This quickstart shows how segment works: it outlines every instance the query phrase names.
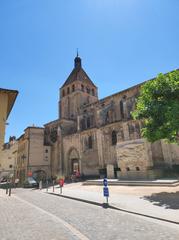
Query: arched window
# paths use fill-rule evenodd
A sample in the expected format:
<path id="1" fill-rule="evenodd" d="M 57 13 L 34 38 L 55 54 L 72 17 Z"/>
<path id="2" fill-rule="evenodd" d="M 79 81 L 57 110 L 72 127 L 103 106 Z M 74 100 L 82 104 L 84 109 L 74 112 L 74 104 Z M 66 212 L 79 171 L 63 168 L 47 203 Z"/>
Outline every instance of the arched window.
<path id="1" fill-rule="evenodd" d="M 72 88 L 72 92 L 76 91 L 75 90 L 75 85 L 73 83 Z"/>
<path id="2" fill-rule="evenodd" d="M 116 145 L 117 143 L 117 136 L 116 131 L 112 131 L 112 145 Z"/>
<path id="3" fill-rule="evenodd" d="M 136 171 L 140 171 L 140 168 L 138 167 L 136 167 Z"/>
<path id="4" fill-rule="evenodd" d="M 123 101 L 121 99 L 120 104 L 120 109 L 121 117 L 124 118 L 124 112 Z"/>
<path id="5" fill-rule="evenodd" d="M 126 171 L 130 171 L 130 168 L 128 167 L 127 166 Z"/>
<path id="6" fill-rule="evenodd" d="M 81 130 L 84 130 L 86 127 L 86 119 L 84 118 L 82 119 L 81 120 Z"/>
<path id="7" fill-rule="evenodd" d="M 88 148 L 91 149 L 92 149 L 92 136 L 89 136 L 88 139 Z"/>
<path id="8" fill-rule="evenodd" d="M 90 94 L 90 90 L 87 86 L 86 90 L 88 94 Z"/>
<path id="9" fill-rule="evenodd" d="M 109 123 L 109 110 L 106 114 L 105 122 L 106 124 Z"/>
<path id="10" fill-rule="evenodd" d="M 90 128 L 90 124 L 91 126 L 90 121 L 90 117 L 87 117 L 87 128 Z"/>
<path id="11" fill-rule="evenodd" d="M 65 90 L 63 89 L 62 94 L 63 98 L 65 95 Z"/>
<path id="12" fill-rule="evenodd" d="M 71 93 L 70 92 L 70 88 L 68 86 L 67 90 L 67 94 Z"/>

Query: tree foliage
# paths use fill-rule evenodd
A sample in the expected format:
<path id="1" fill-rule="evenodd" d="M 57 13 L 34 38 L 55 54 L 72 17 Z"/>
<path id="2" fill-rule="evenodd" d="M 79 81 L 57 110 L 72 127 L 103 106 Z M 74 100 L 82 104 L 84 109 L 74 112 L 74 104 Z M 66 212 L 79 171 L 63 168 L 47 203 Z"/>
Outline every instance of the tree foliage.
<path id="1" fill-rule="evenodd" d="M 171 142 L 179 142 L 179 70 L 178 70 L 165 74 L 159 74 L 156 78 L 145 83 L 141 88 L 140 94 L 137 100 L 136 109 L 132 114 L 134 119 L 142 119 L 144 123 L 144 127 L 142 129 L 142 133 L 143 137 L 147 138 L 149 142 L 153 142 L 160 139 L 165 139 Z"/>

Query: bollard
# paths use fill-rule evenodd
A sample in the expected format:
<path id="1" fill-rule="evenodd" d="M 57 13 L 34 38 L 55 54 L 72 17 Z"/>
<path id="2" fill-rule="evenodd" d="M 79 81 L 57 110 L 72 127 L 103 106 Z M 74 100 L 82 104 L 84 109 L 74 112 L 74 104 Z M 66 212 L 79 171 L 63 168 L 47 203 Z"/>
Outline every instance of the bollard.
<path id="1" fill-rule="evenodd" d="M 8 194 L 8 183 L 6 183 L 6 194 Z"/>
<path id="2" fill-rule="evenodd" d="M 39 189 L 42 190 L 42 180 L 40 180 L 39 185 Z"/>
<path id="3" fill-rule="evenodd" d="M 53 193 L 54 191 L 54 185 L 55 181 L 53 179 Z"/>
<path id="4" fill-rule="evenodd" d="M 48 180 L 46 180 L 46 190 L 48 193 Z"/>
<path id="5" fill-rule="evenodd" d="M 11 184 L 9 184 L 9 196 L 11 196 Z"/>

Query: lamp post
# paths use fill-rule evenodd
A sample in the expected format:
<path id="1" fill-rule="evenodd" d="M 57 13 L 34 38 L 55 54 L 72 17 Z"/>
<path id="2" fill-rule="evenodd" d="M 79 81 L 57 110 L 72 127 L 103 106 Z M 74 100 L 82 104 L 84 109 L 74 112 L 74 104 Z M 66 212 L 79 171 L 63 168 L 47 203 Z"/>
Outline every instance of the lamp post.
<path id="1" fill-rule="evenodd" d="M 26 155 L 24 153 L 21 157 L 22 160 L 21 165 L 21 177 L 24 178 L 25 178 L 25 172 L 23 170 L 24 173 L 22 177 L 22 162 L 24 165 L 25 158 L 26 160 Z M 22 180 L 22 179 L 21 178 L 21 180 Z M 23 180 L 24 180 L 24 179 L 23 178 Z"/>

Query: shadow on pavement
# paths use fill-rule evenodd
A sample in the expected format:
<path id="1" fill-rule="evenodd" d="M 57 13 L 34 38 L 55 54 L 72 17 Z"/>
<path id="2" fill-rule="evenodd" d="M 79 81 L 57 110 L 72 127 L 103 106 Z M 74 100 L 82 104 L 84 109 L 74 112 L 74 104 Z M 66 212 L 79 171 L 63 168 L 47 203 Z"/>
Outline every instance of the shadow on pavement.
<path id="1" fill-rule="evenodd" d="M 159 206 L 163 206 L 167 209 L 179 209 L 179 191 L 176 192 L 172 193 L 170 193 L 164 192 L 152 194 L 151 196 L 146 196 L 142 197 L 142 198 L 151 202 L 155 205 Z"/>

